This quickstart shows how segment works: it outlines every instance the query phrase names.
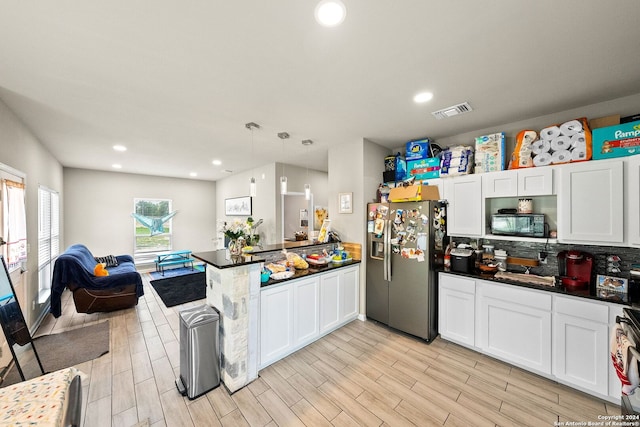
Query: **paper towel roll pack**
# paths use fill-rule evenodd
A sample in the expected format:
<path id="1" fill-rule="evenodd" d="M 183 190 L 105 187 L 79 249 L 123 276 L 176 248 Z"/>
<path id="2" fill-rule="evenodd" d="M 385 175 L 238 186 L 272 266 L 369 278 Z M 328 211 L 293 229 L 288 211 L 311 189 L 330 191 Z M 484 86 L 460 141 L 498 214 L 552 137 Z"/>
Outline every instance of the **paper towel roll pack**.
<path id="1" fill-rule="evenodd" d="M 531 143 L 532 162 L 534 166 L 542 166 L 572 162 L 590 160 L 592 155 L 592 138 L 587 119 L 583 117 L 578 119 L 568 121 L 559 125 L 553 125 L 545 128 L 540 131 L 540 139 L 536 140 Z"/>
<path id="2" fill-rule="evenodd" d="M 474 160 L 474 154 L 473 147 L 469 146 L 455 146 L 444 150 L 441 154 L 440 173 L 441 177 L 461 175 L 469 174 L 473 172 Z"/>

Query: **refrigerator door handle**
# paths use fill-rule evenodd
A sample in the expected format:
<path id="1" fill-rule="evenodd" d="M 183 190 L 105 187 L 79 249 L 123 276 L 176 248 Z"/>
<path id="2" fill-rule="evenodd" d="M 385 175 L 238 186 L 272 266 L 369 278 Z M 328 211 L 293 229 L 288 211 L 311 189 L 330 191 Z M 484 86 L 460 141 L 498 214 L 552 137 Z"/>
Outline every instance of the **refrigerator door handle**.
<path id="1" fill-rule="evenodd" d="M 391 281 L 392 272 L 391 271 L 391 229 L 392 229 L 390 220 L 387 220 L 386 225 L 385 242 L 387 247 L 385 249 L 385 280 Z"/>
<path id="2" fill-rule="evenodd" d="M 385 221 L 383 229 L 383 258 L 382 256 L 383 264 L 383 280 L 387 280 L 387 256 L 388 258 L 387 249 L 387 242 L 388 238 L 387 233 L 386 227 L 387 229 L 387 221 Z"/>

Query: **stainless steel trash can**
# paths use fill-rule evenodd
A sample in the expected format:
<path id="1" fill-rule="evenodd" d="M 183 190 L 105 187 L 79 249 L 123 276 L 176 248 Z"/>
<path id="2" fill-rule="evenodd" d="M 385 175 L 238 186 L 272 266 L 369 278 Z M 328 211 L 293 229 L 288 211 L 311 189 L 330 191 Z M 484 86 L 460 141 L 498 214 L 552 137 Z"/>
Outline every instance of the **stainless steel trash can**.
<path id="1" fill-rule="evenodd" d="M 220 385 L 219 344 L 219 314 L 217 310 L 207 305 L 202 305 L 180 311 L 180 377 L 176 379 L 176 385 L 181 394 L 187 395 L 191 400 Z"/>

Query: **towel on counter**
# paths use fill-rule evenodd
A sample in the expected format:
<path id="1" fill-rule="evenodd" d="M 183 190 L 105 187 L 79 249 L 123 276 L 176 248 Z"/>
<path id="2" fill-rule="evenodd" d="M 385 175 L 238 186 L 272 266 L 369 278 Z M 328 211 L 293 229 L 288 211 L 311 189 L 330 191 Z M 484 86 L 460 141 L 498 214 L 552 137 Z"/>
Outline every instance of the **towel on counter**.
<path id="1" fill-rule="evenodd" d="M 613 365 L 618 376 L 622 384 L 622 394 L 626 395 L 630 395 L 634 393 L 640 382 L 640 377 L 638 373 L 638 360 L 632 354 L 629 349 L 635 344 L 628 338 L 620 324 L 616 323 L 612 331 L 611 350 L 611 356 Z"/>

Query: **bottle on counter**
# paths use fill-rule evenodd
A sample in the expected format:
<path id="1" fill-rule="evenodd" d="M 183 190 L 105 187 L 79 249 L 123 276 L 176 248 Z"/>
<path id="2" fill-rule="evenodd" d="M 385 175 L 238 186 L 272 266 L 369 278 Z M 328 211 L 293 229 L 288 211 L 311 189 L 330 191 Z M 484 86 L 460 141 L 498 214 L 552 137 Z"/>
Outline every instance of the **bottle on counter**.
<path id="1" fill-rule="evenodd" d="M 444 259 L 444 267 L 445 271 L 450 271 L 451 265 L 451 243 L 449 243 L 446 248 L 445 250 Z"/>

